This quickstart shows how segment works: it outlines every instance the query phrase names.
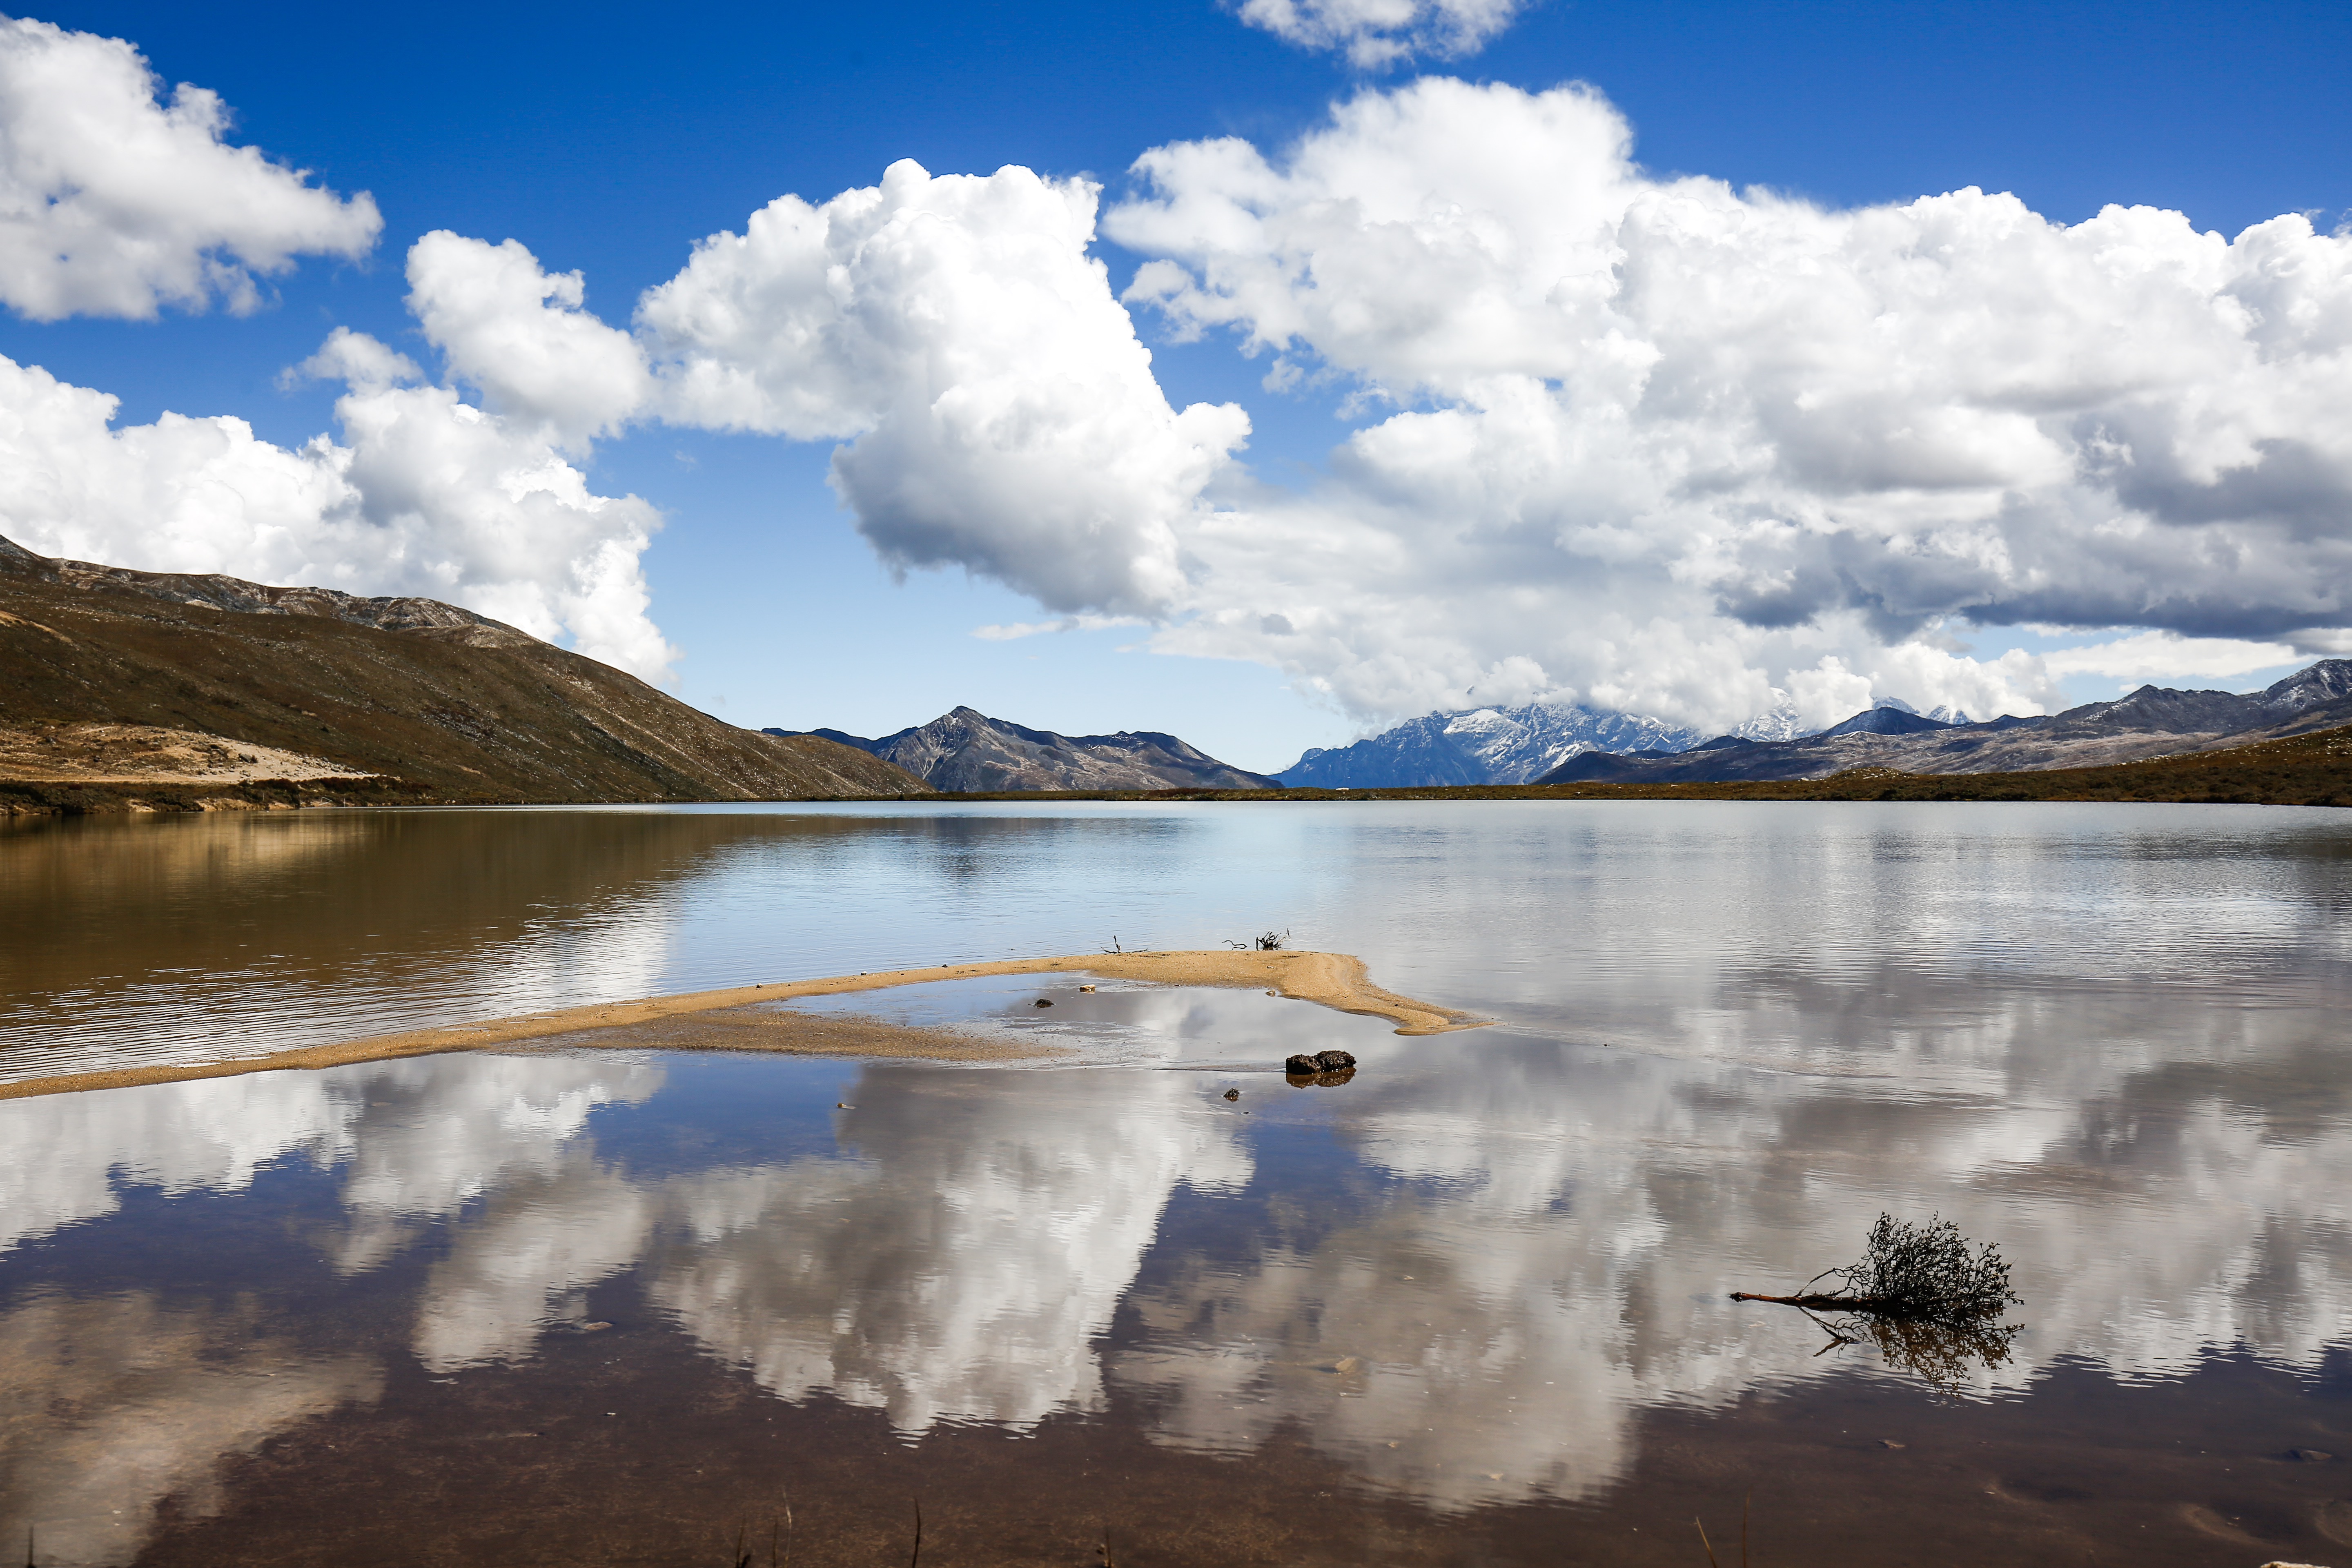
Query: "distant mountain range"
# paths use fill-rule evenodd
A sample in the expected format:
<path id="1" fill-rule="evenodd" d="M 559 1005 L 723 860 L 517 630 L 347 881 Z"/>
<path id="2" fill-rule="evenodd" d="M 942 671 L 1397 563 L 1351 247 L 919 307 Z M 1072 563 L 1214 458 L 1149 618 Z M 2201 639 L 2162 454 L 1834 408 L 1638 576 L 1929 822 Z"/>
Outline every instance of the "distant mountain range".
<path id="1" fill-rule="evenodd" d="M 924 794 L 920 781 L 866 752 L 816 740 L 779 740 L 707 715 L 621 671 L 460 607 L 420 598 L 362 598 L 325 589 L 274 587 L 225 576 L 150 573 L 41 556 L 0 538 L 0 813 L 327 803 L 701 801 Z"/>
<path id="2" fill-rule="evenodd" d="M 1703 739 L 1701 733 L 1658 721 L 1581 706 L 1526 705 L 1505 709 L 1489 708 L 1429 714 L 1346 747 L 1310 750 L 1275 777 L 1292 787 L 1370 788 L 1527 783 L 1583 752 L 1674 753 L 1687 750 Z"/>
<path id="3" fill-rule="evenodd" d="M 1030 729 L 960 706 L 933 721 L 874 740 L 827 729 L 800 732 L 772 728 L 763 732 L 777 737 L 810 736 L 865 752 L 918 776 L 934 789 L 950 793 L 1279 788 L 1278 780 L 1230 766 L 1165 732 L 1127 731 L 1106 735 L 1070 736 Z"/>
<path id="4" fill-rule="evenodd" d="M 1882 767 L 1916 774 L 2066 770 L 2235 747 L 2352 723 L 2352 659 L 2328 659 L 2252 694 L 2185 690 L 2145 686 L 2119 700 L 2085 705 L 2050 716 L 1963 723 L 1882 706 L 1808 737 L 1764 742 L 1725 735 L 1669 757 L 1628 751 L 1581 752 L 1540 777 L 1539 783 L 1699 783 L 1824 778 L 1853 768 Z"/>

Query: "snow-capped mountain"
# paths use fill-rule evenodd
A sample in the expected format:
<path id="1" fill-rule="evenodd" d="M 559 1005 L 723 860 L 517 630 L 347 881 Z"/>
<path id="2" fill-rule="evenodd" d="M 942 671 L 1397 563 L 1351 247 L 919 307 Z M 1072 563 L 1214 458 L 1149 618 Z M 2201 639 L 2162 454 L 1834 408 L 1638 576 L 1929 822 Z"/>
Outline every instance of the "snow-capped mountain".
<path id="1" fill-rule="evenodd" d="M 1286 785 L 1314 787 L 1389 787 L 1525 783 L 1585 751 L 1669 753 L 1685 751 L 1705 737 L 1666 721 L 1582 706 L 1538 704 L 1505 709 L 1489 708 L 1429 714 L 1346 747 L 1308 749 L 1297 763 L 1276 774 Z"/>
<path id="2" fill-rule="evenodd" d="M 1738 738 L 1759 742 L 1776 742 L 1796 739 L 1816 731 L 1819 727 L 1805 723 L 1793 705 L 1783 695 L 1774 707 L 1734 727 L 1728 733 Z"/>
<path id="3" fill-rule="evenodd" d="M 1794 740 L 1822 732 L 1824 726 L 1804 721 L 1785 694 L 1776 690 L 1776 706 L 1728 731 L 1729 735 L 1751 741 L 1769 742 Z M 1884 696 L 1873 703 L 1873 709 L 1890 709 L 1907 715 L 1923 717 L 1948 724 L 1961 725 L 1975 722 L 1965 711 L 1942 704 L 1923 716 L 1913 705 L 1899 698 Z"/>

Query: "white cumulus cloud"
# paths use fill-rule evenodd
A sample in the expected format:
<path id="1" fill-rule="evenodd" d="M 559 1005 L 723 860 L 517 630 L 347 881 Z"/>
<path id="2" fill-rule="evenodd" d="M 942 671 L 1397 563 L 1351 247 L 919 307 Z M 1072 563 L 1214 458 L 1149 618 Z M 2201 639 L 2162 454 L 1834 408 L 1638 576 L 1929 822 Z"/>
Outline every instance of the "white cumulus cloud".
<path id="1" fill-rule="evenodd" d="M 1106 233 L 1150 259 L 1127 293 L 1186 334 L 1224 329 L 1297 372 L 1335 376 L 1397 412 L 1346 441 L 1322 489 L 1211 518 L 1194 539 L 1196 614 L 1161 646 L 1276 662 L 1365 716 L 1559 693 L 1715 724 L 1765 708 L 1773 686 L 1850 710 L 1859 691 L 1993 712 L 2056 701 L 2048 665 L 2022 656 L 1989 665 L 1962 657 L 1946 625 L 2040 623 L 2324 647 L 2352 611 L 2352 239 L 2284 216 L 2227 240 L 2166 211 L 2113 207 L 2071 228 L 1978 189 L 1843 212 L 1704 179 L 1656 180 L 1631 161 L 1629 127 L 1600 95 L 1577 86 L 1538 94 L 1432 79 L 1357 97 L 1279 157 L 1233 138 L 1157 148 L 1137 164 L 1146 193 L 1107 215 Z"/>
<path id="2" fill-rule="evenodd" d="M 1516 19 L 1524 0 L 1244 0 L 1237 12 L 1244 23 L 1267 30 L 1297 46 L 1342 52 L 1357 68 L 1370 69 L 1391 65 L 1415 56 L 1460 57 L 1475 51 Z"/>
<path id="3" fill-rule="evenodd" d="M 165 303 L 199 310 L 217 297 L 239 311 L 257 304 L 257 277 L 283 273 L 299 254 L 362 257 L 374 245 L 382 220 L 365 193 L 347 199 L 311 184 L 307 173 L 270 162 L 257 149 L 226 143 L 229 112 L 215 92 L 183 82 L 160 102 L 161 83 L 131 44 L 33 20 L 0 18 L 0 300 L 28 319 L 52 321 L 76 314 L 151 319 Z"/>
<path id="4" fill-rule="evenodd" d="M 627 332 L 606 325 L 584 308 L 584 282 L 580 272 L 549 275 L 528 248 L 511 238 L 498 247 L 444 230 L 426 234 L 411 247 L 407 263 L 410 308 L 429 338 L 444 351 L 452 377 L 480 388 L 488 409 L 519 423 L 538 427 L 566 447 L 582 450 L 595 437 L 614 433 L 643 404 L 651 384 L 643 352 Z"/>
<path id="5" fill-rule="evenodd" d="M 1167 614 L 1186 593 L 1179 535 L 1203 509 L 1202 491 L 1248 435 L 1248 418 L 1234 405 L 1171 408 L 1101 263 L 1091 256 L 1097 189 L 1083 181 L 1052 182 L 1016 167 L 988 176 L 934 176 L 903 160 L 877 186 L 845 192 L 819 206 L 788 195 L 753 215 L 743 231 L 703 239 L 685 269 L 643 300 L 637 317 L 664 376 L 667 416 L 683 422 L 809 439 L 853 437 L 835 454 L 833 481 L 880 556 L 899 570 L 954 563 L 1004 581 L 1059 613 Z"/>

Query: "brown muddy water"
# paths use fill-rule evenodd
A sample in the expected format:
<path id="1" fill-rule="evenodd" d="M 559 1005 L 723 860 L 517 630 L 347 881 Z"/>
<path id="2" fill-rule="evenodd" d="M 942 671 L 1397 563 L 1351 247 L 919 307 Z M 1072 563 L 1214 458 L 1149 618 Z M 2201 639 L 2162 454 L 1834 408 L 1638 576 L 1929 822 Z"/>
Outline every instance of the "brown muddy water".
<path id="1" fill-rule="evenodd" d="M 1131 947 L 1199 947 L 1286 926 L 1298 945 L 1360 954 L 1380 984 L 1499 1024 L 1433 1038 L 1255 993 L 996 977 L 813 1004 L 1068 1047 L 1037 1064 L 979 1066 L 559 1047 L 400 1060 L 0 1102 L 0 1548 L 46 1563 L 667 1564 L 907 1562 L 919 1503 L 927 1563 L 1202 1564 L 1698 1564 L 1738 1562 L 1744 1509 L 1752 1564 L 2352 1563 L 2352 813 L 2232 807 L 1670 803 L 1362 804 L 340 813 L 39 825 L 0 834 L 0 1079 L 224 1057 L 603 999 L 924 963 Z M 2013 1259 L 2022 1329 L 2001 1363 L 1899 1364 L 1730 1289 L 1781 1289 L 1851 1256 L 1878 1212 L 1948 1216 Z M 1345 1085 L 1293 1088 L 1280 1058 L 1336 1046 L 1361 1062 Z"/>

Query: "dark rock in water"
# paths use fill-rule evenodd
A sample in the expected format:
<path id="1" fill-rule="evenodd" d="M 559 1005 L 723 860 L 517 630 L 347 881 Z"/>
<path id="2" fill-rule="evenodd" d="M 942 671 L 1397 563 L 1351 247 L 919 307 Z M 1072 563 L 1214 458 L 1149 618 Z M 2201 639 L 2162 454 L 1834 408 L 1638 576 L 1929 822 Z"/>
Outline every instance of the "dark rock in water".
<path id="1" fill-rule="evenodd" d="M 1327 1051 L 1312 1056 L 1298 1054 L 1289 1057 L 1284 1065 L 1287 1082 L 1293 1087 L 1335 1087 L 1349 1082 L 1354 1075 L 1354 1058 L 1346 1052 Z"/>
<path id="2" fill-rule="evenodd" d="M 2288 1451 L 2285 1457 L 2289 1461 L 2306 1463 L 2325 1463 L 2336 1458 L 2331 1453 L 2314 1449 L 2298 1447 Z"/>
<path id="3" fill-rule="evenodd" d="M 1034 1002 L 1035 1007 L 1049 1007 L 1055 1005 L 1051 1000 L 1041 998 Z"/>
<path id="4" fill-rule="evenodd" d="M 1236 1089 L 1230 1089 L 1224 1092 L 1223 1098 L 1228 1101 L 1237 1101 L 1240 1097 L 1240 1091 Z"/>

